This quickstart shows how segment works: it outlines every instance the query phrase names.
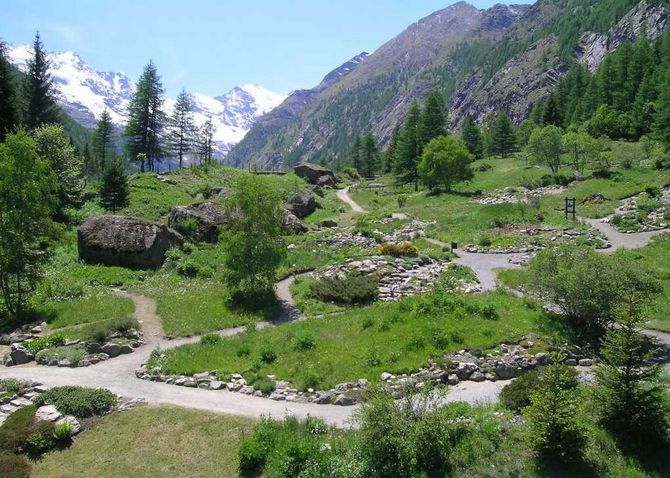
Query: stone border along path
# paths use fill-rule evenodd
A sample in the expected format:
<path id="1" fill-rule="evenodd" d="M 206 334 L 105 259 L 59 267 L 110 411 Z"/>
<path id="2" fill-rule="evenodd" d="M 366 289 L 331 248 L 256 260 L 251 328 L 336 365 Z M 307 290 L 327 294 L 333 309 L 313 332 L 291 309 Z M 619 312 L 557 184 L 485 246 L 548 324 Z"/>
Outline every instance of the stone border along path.
<path id="1" fill-rule="evenodd" d="M 156 315 L 156 302 L 147 297 L 122 291 L 116 292 L 132 299 L 135 305 L 135 317 L 142 324 L 146 345 L 129 354 L 85 368 L 56 368 L 37 365 L 33 363 L 7 368 L 0 368 L 0 378 L 13 378 L 39 381 L 47 387 L 73 385 L 106 388 L 117 394 L 129 399 L 144 398 L 149 405 L 172 405 L 215 412 L 254 417 L 269 416 L 276 418 L 292 415 L 301 418 L 312 416 L 320 418 L 330 424 L 343 427 L 352 426 L 351 418 L 359 406 L 320 405 L 313 403 L 289 403 L 235 393 L 173 386 L 158 382 L 140 380 L 135 377 L 135 370 L 147 361 L 154 348 L 169 349 L 199 341 L 200 336 L 169 340 L 164 337 L 160 318 Z M 470 267 L 478 274 L 483 290 L 490 290 L 496 287 L 496 269 L 515 267 L 514 261 L 519 254 L 477 254 L 461 252 L 456 262 Z M 464 401 L 470 403 L 495 401 L 505 382 L 468 382 L 449 387 L 445 398 L 441 398 L 438 402 Z M 647 244 L 652 237 L 663 232 L 623 234 L 619 238 L 611 226 L 596 220 L 585 220 L 602 231 L 612 243 L 612 250 L 621 247 L 641 247 Z M 282 323 L 305 319 L 295 305 L 288 288 L 295 277 L 291 276 L 277 283 L 277 293 L 282 303 L 282 311 L 277 322 Z M 351 206 L 355 212 L 365 211 L 348 196 L 348 189 L 338 190 L 338 197 Z M 244 326 L 217 331 L 220 336 L 232 336 L 245 331 Z M 670 347 L 670 334 L 647 331 L 665 345 Z M 265 322 L 257 324 L 257 328 L 269 327 L 275 324 Z M 446 244 L 430 239 L 433 244 L 445 246 Z"/>

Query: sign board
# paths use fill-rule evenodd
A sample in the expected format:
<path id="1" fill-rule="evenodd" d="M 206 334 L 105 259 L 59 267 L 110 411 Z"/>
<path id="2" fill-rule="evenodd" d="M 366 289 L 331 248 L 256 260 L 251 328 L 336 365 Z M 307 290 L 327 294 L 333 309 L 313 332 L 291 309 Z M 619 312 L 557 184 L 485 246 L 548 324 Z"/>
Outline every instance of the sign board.
<path id="1" fill-rule="evenodd" d="M 565 201 L 565 212 L 566 220 L 570 214 L 571 216 L 572 214 L 572 219 L 575 220 L 576 218 L 576 198 L 566 198 Z"/>

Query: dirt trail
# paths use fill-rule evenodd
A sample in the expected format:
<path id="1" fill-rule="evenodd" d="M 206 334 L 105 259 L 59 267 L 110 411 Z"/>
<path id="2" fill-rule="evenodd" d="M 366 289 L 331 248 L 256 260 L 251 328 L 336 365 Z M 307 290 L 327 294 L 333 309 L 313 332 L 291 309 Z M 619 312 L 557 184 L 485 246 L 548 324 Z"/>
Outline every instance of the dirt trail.
<path id="1" fill-rule="evenodd" d="M 337 190 L 337 196 L 340 200 L 344 202 L 350 206 L 354 212 L 361 213 L 368 212 L 363 208 L 351 198 L 348 194 L 350 187 L 345 187 L 347 188 Z"/>

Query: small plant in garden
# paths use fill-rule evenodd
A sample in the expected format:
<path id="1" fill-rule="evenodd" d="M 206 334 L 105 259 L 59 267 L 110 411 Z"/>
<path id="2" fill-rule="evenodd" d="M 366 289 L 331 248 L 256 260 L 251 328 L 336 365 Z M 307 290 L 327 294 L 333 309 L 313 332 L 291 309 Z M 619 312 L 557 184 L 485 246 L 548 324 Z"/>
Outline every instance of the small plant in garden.
<path id="1" fill-rule="evenodd" d="M 311 288 L 311 292 L 314 297 L 324 302 L 332 302 L 345 305 L 362 304 L 368 303 L 374 301 L 378 295 L 378 290 L 379 278 L 375 275 L 363 275 L 357 272 L 352 272 L 343 277 L 337 276 L 323 278 L 312 284 Z"/>
<path id="2" fill-rule="evenodd" d="M 65 341 L 65 336 L 61 333 L 56 333 L 51 335 L 34 339 L 24 344 L 26 348 L 31 354 L 36 354 L 42 350 L 60 346 L 64 345 Z"/>
<path id="3" fill-rule="evenodd" d="M 416 257 L 418 254 L 418 248 L 412 243 L 407 241 L 403 241 L 398 244 L 387 243 L 382 245 L 378 247 L 378 255 L 389 255 L 395 257 Z"/>
<path id="4" fill-rule="evenodd" d="M 406 195 L 405 194 L 401 194 L 397 196 L 397 200 L 398 208 L 401 209 L 406 205 L 408 199 Z"/>
<path id="5" fill-rule="evenodd" d="M 98 389 L 76 386 L 65 386 L 53 388 L 35 398 L 34 402 L 36 406 L 41 406 L 46 404 L 53 405 L 63 414 L 72 415 L 78 418 L 86 418 L 95 415 L 103 415 L 110 411 L 117 401 L 116 396 L 108 390 L 104 389 Z"/>

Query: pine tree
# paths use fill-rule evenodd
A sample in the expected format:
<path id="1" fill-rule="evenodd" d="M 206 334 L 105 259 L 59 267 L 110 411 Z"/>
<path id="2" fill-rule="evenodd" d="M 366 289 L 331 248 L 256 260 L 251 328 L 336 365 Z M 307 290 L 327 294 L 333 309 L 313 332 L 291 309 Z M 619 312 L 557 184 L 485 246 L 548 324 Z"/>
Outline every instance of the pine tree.
<path id="1" fill-rule="evenodd" d="M 193 104 L 189 94 L 183 89 L 178 96 L 173 112 L 169 120 L 170 131 L 169 138 L 171 151 L 179 158 L 179 168 L 183 168 L 183 161 L 184 155 L 190 151 L 194 143 L 195 126 L 193 118 Z"/>
<path id="2" fill-rule="evenodd" d="M 126 148 L 131 160 L 140 162 L 140 169 L 143 173 L 147 165 L 153 172 L 155 163 L 160 160 L 161 152 L 160 140 L 164 122 L 164 115 L 161 109 L 163 100 L 163 88 L 155 64 L 151 60 L 144 70 L 138 82 L 137 87 L 129 106 L 129 119 L 125 131 L 127 142 Z M 144 154 L 145 160 L 137 159 L 140 153 Z"/>
<path id="3" fill-rule="evenodd" d="M 509 117 L 503 112 L 499 112 L 496 117 L 492 130 L 493 150 L 495 154 L 499 154 L 503 159 L 516 150 L 516 140 L 514 126 Z"/>
<path id="4" fill-rule="evenodd" d="M 51 76 L 49 71 L 50 63 L 40 37 L 39 32 L 37 32 L 33 44 L 33 55 L 27 62 L 27 70 L 24 83 L 24 93 L 26 105 L 25 119 L 25 123 L 28 128 L 33 129 L 38 127 L 43 124 L 57 122 L 58 118 L 58 110 L 53 97 L 53 85 Z"/>
<path id="5" fill-rule="evenodd" d="M 123 163 L 118 159 L 114 159 L 108 163 L 104 169 L 100 191 L 100 201 L 103 208 L 114 213 L 118 210 L 127 206 L 129 201 L 129 188 L 128 179 Z"/>
<path id="6" fill-rule="evenodd" d="M 354 168 L 359 175 L 363 175 L 362 150 L 362 141 L 361 136 L 357 135 L 351 147 L 348 161 L 350 166 Z"/>
<path id="7" fill-rule="evenodd" d="M 400 127 L 396 126 L 393 131 L 391 138 L 383 156 L 383 173 L 390 173 L 393 169 L 393 165 L 395 157 L 397 153 L 397 149 L 400 132 Z"/>
<path id="8" fill-rule="evenodd" d="M 664 79 L 666 85 L 662 90 L 655 105 L 656 112 L 654 118 L 654 130 L 657 137 L 670 147 L 670 88 L 666 87 L 670 84 L 670 69 L 668 69 Z"/>
<path id="9" fill-rule="evenodd" d="M 372 133 L 368 133 L 364 136 L 361 158 L 366 178 L 373 178 L 378 168 L 378 159 L 379 161 L 378 148 L 376 142 Z"/>
<path id="10" fill-rule="evenodd" d="M 394 165 L 394 171 L 399 184 L 410 184 L 414 183 L 415 189 L 418 192 L 418 183 L 419 181 L 418 168 L 422 150 L 420 140 L 419 132 L 421 113 L 418 102 L 414 101 L 410 107 L 408 112 L 398 141 L 397 156 Z"/>
<path id="11" fill-rule="evenodd" d="M 199 130 L 198 135 L 198 152 L 202 163 L 211 164 L 213 156 L 213 137 L 215 132 L 215 128 L 210 117 L 208 118 Z"/>
<path id="12" fill-rule="evenodd" d="M 4 43 L 0 42 L 0 142 L 4 141 L 5 135 L 13 131 L 19 123 L 19 112 L 18 101 L 14 81 L 14 74 L 11 66 L 6 56 L 6 47 Z"/>
<path id="13" fill-rule="evenodd" d="M 106 161 L 110 154 L 110 150 L 113 149 L 112 137 L 114 128 L 108 110 L 105 108 L 98 121 L 93 137 L 93 149 L 97 166 L 97 170 L 101 172 L 106 170 Z"/>
<path id="14" fill-rule="evenodd" d="M 481 130 L 477 124 L 476 124 L 471 115 L 467 115 L 464 121 L 462 129 L 462 137 L 469 152 L 477 159 L 482 159 L 484 150 Z"/>
<path id="15" fill-rule="evenodd" d="M 545 125 L 562 126 L 563 121 L 561 112 L 561 108 L 559 104 L 558 96 L 555 94 L 551 94 L 548 99 L 544 106 L 544 109 L 542 115 L 542 124 Z"/>
<path id="16" fill-rule="evenodd" d="M 422 110 L 421 114 L 419 130 L 420 142 L 422 148 L 434 138 L 446 134 L 447 119 L 444 96 L 437 90 L 433 90 L 427 97 Z"/>

